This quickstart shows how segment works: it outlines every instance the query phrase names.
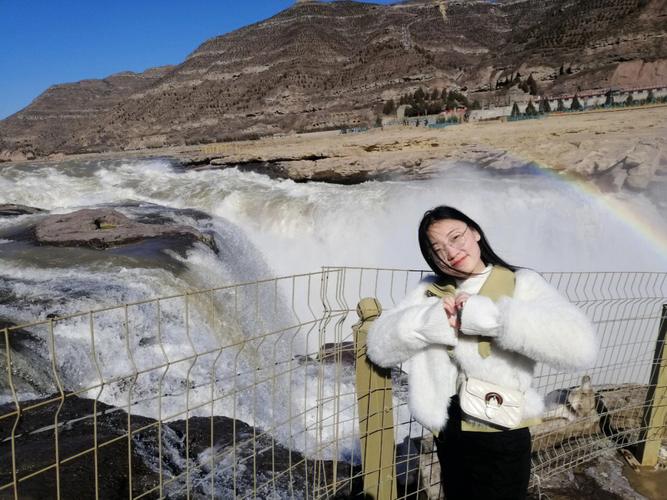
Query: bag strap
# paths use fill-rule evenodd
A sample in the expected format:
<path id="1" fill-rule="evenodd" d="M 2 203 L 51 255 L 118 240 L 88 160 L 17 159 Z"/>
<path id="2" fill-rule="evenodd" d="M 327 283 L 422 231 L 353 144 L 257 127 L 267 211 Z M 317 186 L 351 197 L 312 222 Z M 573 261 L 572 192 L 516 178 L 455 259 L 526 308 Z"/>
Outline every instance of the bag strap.
<path id="1" fill-rule="evenodd" d="M 515 274 L 510 270 L 501 266 L 493 266 L 489 276 L 478 293 L 489 298 L 495 302 L 502 296 L 512 297 L 515 289 Z M 482 358 L 488 357 L 491 353 L 491 342 L 482 336 L 478 336 L 478 352 Z"/>
<path id="2" fill-rule="evenodd" d="M 436 282 L 430 284 L 427 288 L 425 292 L 427 296 L 432 297 L 434 296 L 442 299 L 445 295 L 450 295 L 454 297 L 456 293 L 456 289 L 454 285 L 449 283 L 445 284 Z"/>
<path id="3" fill-rule="evenodd" d="M 514 272 L 502 266 L 497 265 L 492 267 L 490 274 L 477 294 L 490 298 L 494 302 L 503 296 L 512 297 L 515 289 L 515 276 Z M 429 284 L 426 291 L 426 296 L 435 296 L 442 298 L 446 295 L 456 295 L 456 289 L 452 284 L 446 283 L 436 283 Z M 491 352 L 491 342 L 482 336 L 478 336 L 478 351 L 481 357 L 485 358 L 489 356 Z M 451 356 L 453 349 L 447 349 Z"/>

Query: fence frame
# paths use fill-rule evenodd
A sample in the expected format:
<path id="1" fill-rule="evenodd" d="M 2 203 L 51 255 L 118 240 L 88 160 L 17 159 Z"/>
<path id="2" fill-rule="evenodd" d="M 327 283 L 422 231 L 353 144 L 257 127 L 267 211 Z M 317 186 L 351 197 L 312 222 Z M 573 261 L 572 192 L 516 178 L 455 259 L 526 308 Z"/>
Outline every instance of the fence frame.
<path id="1" fill-rule="evenodd" d="M 665 434 L 665 423 L 667 419 L 667 350 L 665 346 L 665 339 L 667 335 L 667 303 L 662 306 L 662 315 L 657 339 L 653 364 L 644 409 L 644 414 L 642 419 L 643 427 L 635 455 L 640 464 L 644 467 L 653 467 L 657 466 L 662 439 Z"/>

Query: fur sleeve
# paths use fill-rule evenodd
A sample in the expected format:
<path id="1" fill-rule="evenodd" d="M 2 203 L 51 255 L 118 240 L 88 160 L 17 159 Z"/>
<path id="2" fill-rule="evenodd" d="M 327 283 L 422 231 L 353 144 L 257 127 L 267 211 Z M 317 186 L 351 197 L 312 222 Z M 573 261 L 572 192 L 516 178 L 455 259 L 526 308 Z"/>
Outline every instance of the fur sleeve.
<path id="1" fill-rule="evenodd" d="M 585 314 L 563 297 L 538 274 L 529 270 L 518 270 L 517 275 L 516 286 L 513 298 L 503 297 L 497 303 L 500 311 L 502 328 L 495 341 L 505 349 L 521 353 L 537 361 L 542 361 L 558 369 L 588 367 L 594 363 L 598 349 L 598 343 L 593 326 Z"/>
<path id="2" fill-rule="evenodd" d="M 420 283 L 415 290 L 411 292 L 393 309 L 385 311 L 375 320 L 369 330 L 367 344 L 367 354 L 373 362 L 384 367 L 394 366 L 408 359 L 431 344 L 441 344 L 453 346 L 457 343 L 456 333 L 449 324 L 440 299 L 436 297 L 426 297 L 425 292 L 430 281 L 426 280 Z"/>

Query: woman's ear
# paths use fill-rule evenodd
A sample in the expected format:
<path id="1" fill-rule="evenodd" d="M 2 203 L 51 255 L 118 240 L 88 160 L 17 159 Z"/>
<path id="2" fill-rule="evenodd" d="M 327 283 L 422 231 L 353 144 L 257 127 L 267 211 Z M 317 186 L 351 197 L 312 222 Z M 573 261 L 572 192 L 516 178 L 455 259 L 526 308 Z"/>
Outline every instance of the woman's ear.
<path id="1" fill-rule="evenodd" d="M 473 234 L 476 242 L 479 242 L 481 238 L 481 237 L 478 231 L 473 228 L 471 228 L 471 231 Z"/>

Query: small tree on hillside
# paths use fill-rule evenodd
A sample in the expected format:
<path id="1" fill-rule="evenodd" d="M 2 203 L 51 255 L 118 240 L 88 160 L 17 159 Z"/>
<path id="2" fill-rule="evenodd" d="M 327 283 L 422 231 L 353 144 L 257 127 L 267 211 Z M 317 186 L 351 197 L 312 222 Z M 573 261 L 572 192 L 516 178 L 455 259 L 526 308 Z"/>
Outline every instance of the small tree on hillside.
<path id="1" fill-rule="evenodd" d="M 447 109 L 453 109 L 460 105 L 465 107 L 469 107 L 469 103 L 467 97 L 460 92 L 456 90 L 452 90 L 452 91 L 448 93 L 446 104 Z"/>
<path id="2" fill-rule="evenodd" d="M 526 82 L 529 92 L 532 95 L 538 95 L 539 90 L 536 82 L 531 73 L 528 78 Z"/>
<path id="3" fill-rule="evenodd" d="M 652 88 L 651 90 L 649 90 L 646 100 L 647 105 L 648 104 L 652 104 L 656 102 L 655 94 L 654 93 Z"/>
<path id="4" fill-rule="evenodd" d="M 424 90 L 420 87 L 414 92 L 413 97 L 415 101 L 423 101 L 425 98 L 425 94 Z"/>
<path id="5" fill-rule="evenodd" d="M 521 112 L 520 111 L 517 103 L 515 102 L 512 107 L 511 113 L 511 117 L 515 118 L 521 116 Z"/>
<path id="6" fill-rule="evenodd" d="M 606 97 L 604 106 L 607 107 L 613 107 L 614 105 L 613 93 L 610 89 L 606 94 Z"/>
<path id="7" fill-rule="evenodd" d="M 415 111 L 415 116 L 418 116 L 426 114 L 427 106 L 425 102 L 423 101 L 417 101 L 412 106 Z"/>
<path id="8" fill-rule="evenodd" d="M 431 115 L 440 113 L 442 110 L 442 102 L 438 100 L 434 100 L 436 101 L 430 101 L 427 106 L 426 110 L 427 114 Z"/>
<path id="9" fill-rule="evenodd" d="M 636 103 L 635 102 L 633 98 L 632 92 L 630 92 L 625 102 L 625 105 L 628 106 L 632 106 Z"/>
<path id="10" fill-rule="evenodd" d="M 386 115 L 390 115 L 394 113 L 396 109 L 395 103 L 394 103 L 393 99 L 388 99 L 390 100 L 386 101 L 383 107 L 383 114 Z"/>
<path id="11" fill-rule="evenodd" d="M 559 112 L 565 111 L 564 103 L 563 103 L 562 99 L 559 98 L 557 101 L 557 111 L 561 111 Z"/>
<path id="12" fill-rule="evenodd" d="M 570 110 L 576 111 L 580 111 L 584 108 L 583 107 L 577 95 L 576 94 L 573 98 L 570 108 Z"/>
<path id="13" fill-rule="evenodd" d="M 551 107 L 549 103 L 548 99 L 541 99 L 539 102 L 539 112 L 542 113 L 550 113 L 551 111 Z"/>
<path id="14" fill-rule="evenodd" d="M 525 113 L 528 116 L 535 116 L 537 115 L 537 111 L 534 105 L 532 100 L 530 100 L 526 108 Z"/>
<path id="15" fill-rule="evenodd" d="M 447 99 L 445 103 L 445 109 L 448 111 L 452 110 L 456 108 L 458 104 L 453 92 L 450 92 L 447 97 Z"/>
<path id="16" fill-rule="evenodd" d="M 430 100 L 436 100 L 439 98 L 440 94 L 436 87 L 434 88 L 431 93 Z"/>

